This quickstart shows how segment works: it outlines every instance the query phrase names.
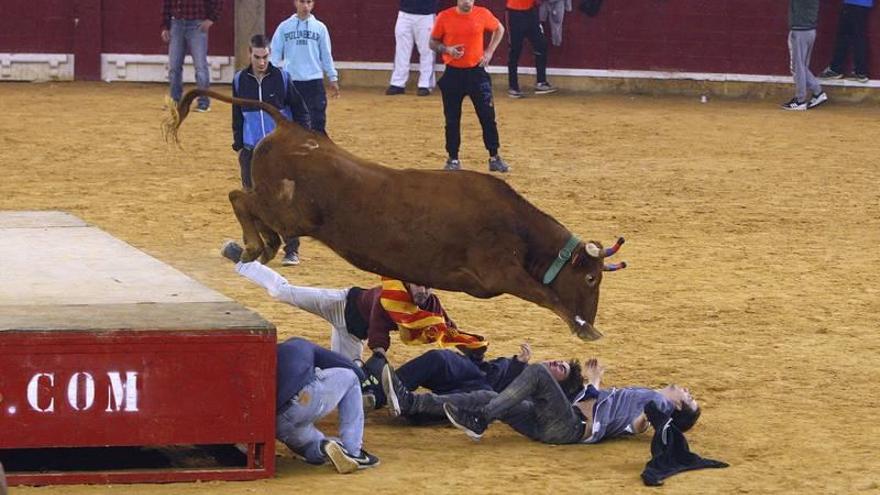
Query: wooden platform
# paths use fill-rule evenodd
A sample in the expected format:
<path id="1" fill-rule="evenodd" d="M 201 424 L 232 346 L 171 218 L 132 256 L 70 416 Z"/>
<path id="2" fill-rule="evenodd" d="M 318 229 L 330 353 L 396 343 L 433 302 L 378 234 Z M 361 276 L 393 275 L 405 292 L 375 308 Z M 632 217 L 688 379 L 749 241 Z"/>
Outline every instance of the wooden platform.
<path id="1" fill-rule="evenodd" d="M 15 452 L 7 449 L 48 449 L 127 446 L 247 445 L 247 460 L 239 467 L 162 468 L 29 472 L 7 468 L 9 484 L 102 483 L 201 480 L 241 480 L 268 477 L 274 474 L 275 327 L 258 315 L 165 264 L 69 214 L 58 212 L 0 212 L 0 252 L 5 257 L 0 266 L 0 416 L 4 428 L 0 440 L 0 459 Z"/>

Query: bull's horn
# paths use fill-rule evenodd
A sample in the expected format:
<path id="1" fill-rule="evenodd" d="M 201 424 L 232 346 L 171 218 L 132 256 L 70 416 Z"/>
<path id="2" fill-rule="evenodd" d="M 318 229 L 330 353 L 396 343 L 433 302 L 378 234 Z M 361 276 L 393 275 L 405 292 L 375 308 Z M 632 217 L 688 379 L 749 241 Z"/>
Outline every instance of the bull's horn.
<path id="1" fill-rule="evenodd" d="M 601 255 L 601 249 L 594 243 L 591 242 L 585 245 L 585 249 L 588 255 L 595 258 L 599 258 Z"/>
<path id="2" fill-rule="evenodd" d="M 624 244 L 625 240 L 623 237 L 619 237 L 613 246 L 608 248 L 604 248 L 604 257 L 608 257 L 613 255 L 617 253 L 621 246 Z"/>
<path id="3" fill-rule="evenodd" d="M 610 272 L 619 270 L 627 267 L 627 264 L 624 260 L 623 262 L 606 264 L 603 267 L 603 271 L 605 271 Z"/>

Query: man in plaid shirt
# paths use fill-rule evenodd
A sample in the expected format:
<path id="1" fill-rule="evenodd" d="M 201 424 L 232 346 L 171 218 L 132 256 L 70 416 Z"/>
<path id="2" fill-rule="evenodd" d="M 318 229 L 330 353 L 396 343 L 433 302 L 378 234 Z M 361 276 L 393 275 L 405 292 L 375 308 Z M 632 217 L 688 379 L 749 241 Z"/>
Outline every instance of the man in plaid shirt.
<path id="1" fill-rule="evenodd" d="M 184 59 L 188 48 L 194 62 L 197 87 L 204 89 L 209 88 L 209 72 L 207 60 L 208 42 L 208 31 L 221 13 L 223 0 L 163 0 L 161 39 L 169 45 L 169 71 L 170 95 L 175 102 L 179 101 L 182 95 L 182 76 Z M 200 96 L 197 111 L 202 112 L 209 112 L 209 98 Z"/>

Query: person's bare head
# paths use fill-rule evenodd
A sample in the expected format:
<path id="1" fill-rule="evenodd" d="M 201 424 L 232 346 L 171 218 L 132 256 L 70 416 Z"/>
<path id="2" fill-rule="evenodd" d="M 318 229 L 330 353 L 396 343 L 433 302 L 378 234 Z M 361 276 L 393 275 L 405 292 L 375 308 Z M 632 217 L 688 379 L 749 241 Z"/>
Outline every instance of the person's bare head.
<path id="1" fill-rule="evenodd" d="M 249 50 L 250 60 L 251 66 L 255 76 L 263 76 L 268 68 L 270 51 L 269 46 L 269 41 L 265 35 L 257 34 L 250 39 Z"/>
<path id="2" fill-rule="evenodd" d="M 404 282 L 405 287 L 409 293 L 413 302 L 420 307 L 425 304 L 432 294 L 431 288 L 424 286 L 408 282 Z"/>
<path id="3" fill-rule="evenodd" d="M 675 384 L 671 384 L 657 391 L 672 403 L 675 409 L 672 414 L 672 420 L 675 425 L 680 431 L 685 432 L 694 426 L 701 414 L 701 410 L 698 403 L 691 395 L 688 388 L 679 386 Z"/>
<path id="4" fill-rule="evenodd" d="M 314 7 L 314 0 L 295 0 L 295 5 L 297 16 L 304 19 L 310 15 Z"/>
<path id="5" fill-rule="evenodd" d="M 457 10 L 462 13 L 469 13 L 473 8 L 475 0 L 457 0 Z"/>

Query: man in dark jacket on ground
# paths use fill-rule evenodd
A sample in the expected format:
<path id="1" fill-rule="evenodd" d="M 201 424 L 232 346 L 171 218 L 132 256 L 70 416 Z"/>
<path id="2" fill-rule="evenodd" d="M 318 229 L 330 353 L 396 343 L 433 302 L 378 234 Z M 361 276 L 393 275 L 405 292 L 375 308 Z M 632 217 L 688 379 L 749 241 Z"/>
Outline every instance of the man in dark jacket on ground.
<path id="1" fill-rule="evenodd" d="M 362 371 L 347 358 L 300 338 L 293 338 L 277 346 L 276 437 L 310 464 L 321 465 L 329 459 L 339 473 L 348 473 L 361 469 L 378 465 L 379 460 L 362 448 L 364 422 L 360 384 L 364 377 Z M 338 408 L 338 414 L 340 441 L 328 438 L 314 426 L 316 422 Z"/>

